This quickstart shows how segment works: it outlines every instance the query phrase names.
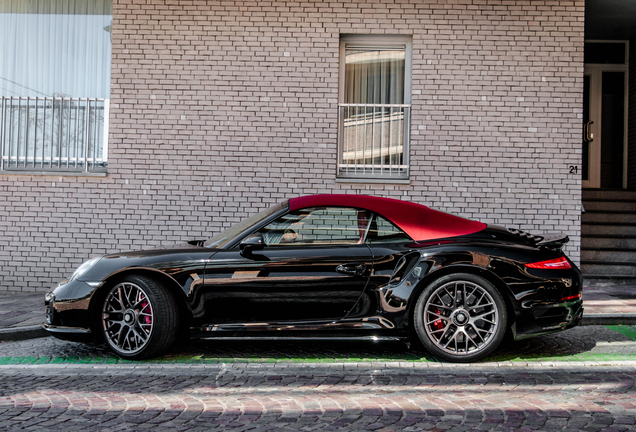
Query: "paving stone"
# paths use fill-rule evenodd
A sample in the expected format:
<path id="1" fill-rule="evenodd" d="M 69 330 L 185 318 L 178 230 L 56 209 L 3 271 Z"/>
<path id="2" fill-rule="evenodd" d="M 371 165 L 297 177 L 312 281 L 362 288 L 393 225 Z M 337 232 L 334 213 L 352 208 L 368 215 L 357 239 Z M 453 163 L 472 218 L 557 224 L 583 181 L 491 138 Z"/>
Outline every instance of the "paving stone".
<path id="1" fill-rule="evenodd" d="M 71 422 L 69 430 L 75 430 L 74 422 L 108 431 L 130 427 L 145 431 L 150 425 L 161 426 L 160 430 L 193 430 L 199 426 L 214 430 L 229 428 L 237 430 L 297 430 L 306 425 L 317 426 L 306 430 L 415 430 L 430 429 L 459 431 L 470 430 L 626 430 L 636 422 L 636 408 L 625 410 L 607 401 L 607 388 L 619 384 L 623 392 L 632 395 L 635 389 L 636 372 L 622 372 L 619 368 L 578 372 L 553 370 L 543 371 L 517 367 L 498 374 L 495 370 L 476 372 L 459 368 L 442 371 L 428 370 L 405 376 L 400 373 L 378 376 L 373 368 L 362 365 L 354 375 L 342 375 L 328 369 L 293 365 L 283 374 L 275 368 L 247 366 L 242 370 L 225 370 L 223 383 L 216 380 L 216 366 L 205 367 L 190 376 L 188 367 L 179 367 L 160 373 L 151 369 L 128 369 L 111 366 L 110 375 L 93 374 L 83 365 L 72 366 L 51 378 L 46 372 L 47 364 L 30 371 L 15 365 L 12 374 L 3 374 L 6 387 L 0 400 L 4 419 L 11 411 L 16 415 L 7 423 L 21 429 L 28 425 L 31 430 L 44 430 L 54 424 L 55 420 Z M 55 418 L 36 424 L 16 422 L 40 415 L 42 406 L 34 390 L 46 391 L 46 398 L 53 407 Z M 274 374 L 268 379 L 260 373 L 267 369 Z"/>
<path id="2" fill-rule="evenodd" d="M 196 430 L 285 431 L 343 430 L 408 431 L 434 430 L 447 431 L 627 431 L 636 428 L 636 360 L 580 360 L 586 355 L 634 357 L 633 328 L 592 325 L 505 346 L 495 356 L 499 361 L 457 365 L 441 363 L 401 344 L 273 343 L 195 342 L 152 362 L 120 362 L 105 348 L 56 340 L 51 338 L 0 344 L 0 360 L 0 377 L 0 430 L 48 431 L 53 429 L 117 431 L 127 429 L 162 431 Z M 379 356 L 390 361 L 375 361 Z"/>

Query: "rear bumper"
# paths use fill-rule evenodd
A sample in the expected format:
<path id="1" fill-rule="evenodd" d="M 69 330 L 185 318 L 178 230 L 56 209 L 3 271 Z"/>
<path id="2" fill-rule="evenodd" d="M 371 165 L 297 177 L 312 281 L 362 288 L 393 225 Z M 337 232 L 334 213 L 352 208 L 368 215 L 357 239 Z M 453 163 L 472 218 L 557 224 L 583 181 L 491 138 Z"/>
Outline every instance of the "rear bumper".
<path id="1" fill-rule="evenodd" d="M 517 287 L 523 287 L 516 296 L 518 306 L 516 319 L 512 328 L 515 339 L 522 339 L 563 330 L 576 326 L 581 322 L 584 310 L 582 297 L 583 279 L 581 272 L 575 264 L 571 262 L 572 268 L 565 270 L 551 270 L 527 269 L 528 275 L 539 280 L 532 280 L 530 284 L 521 284 Z"/>
<path id="2" fill-rule="evenodd" d="M 563 330 L 577 326 L 582 320 L 584 308 L 581 298 L 577 300 L 551 303 L 547 302 L 538 303 L 533 305 L 522 313 L 513 327 L 514 339 L 522 339 L 537 336 Z"/>

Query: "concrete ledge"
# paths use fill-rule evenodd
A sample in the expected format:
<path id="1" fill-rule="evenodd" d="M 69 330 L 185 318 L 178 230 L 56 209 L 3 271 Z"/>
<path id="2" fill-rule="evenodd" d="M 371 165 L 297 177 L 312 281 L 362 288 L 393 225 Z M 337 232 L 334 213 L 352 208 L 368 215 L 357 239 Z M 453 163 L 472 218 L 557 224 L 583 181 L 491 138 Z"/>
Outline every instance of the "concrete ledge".
<path id="1" fill-rule="evenodd" d="M 107 177 L 107 172 L 94 172 L 72 171 L 52 171 L 30 170 L 2 170 L 0 173 L 1 176 L 34 176 L 41 177 L 43 176 L 54 177 Z"/>
<path id="2" fill-rule="evenodd" d="M 49 333 L 42 328 L 41 325 L 37 325 L 33 326 L 25 326 L 21 327 L 9 328 L 0 329 L 0 341 L 16 341 L 46 337 L 50 336 Z"/>
<path id="3" fill-rule="evenodd" d="M 517 362 L 513 361 L 468 363 L 414 362 L 384 362 L 316 363 L 311 361 L 300 363 L 286 361 L 279 363 L 268 363 L 260 361 L 233 363 L 192 364 L 188 363 L 167 364 L 150 360 L 141 362 L 132 361 L 126 364 L 90 363 L 1 364 L 0 371 L 14 371 L 18 373 L 41 375 L 77 374 L 83 371 L 90 371 L 91 375 L 104 375 L 111 378 L 114 369 L 123 374 L 158 376 L 179 372 L 187 372 L 188 376 L 208 376 L 212 373 L 235 374 L 245 377 L 269 375 L 280 376 L 297 376 L 301 374 L 345 372 L 354 374 L 369 373 L 387 375 L 416 375 L 429 368 L 428 373 L 468 372 L 472 374 L 484 373 L 515 374 L 519 372 L 545 374 L 548 369 L 550 374 L 559 373 L 590 373 L 590 371 L 625 373 L 630 371 L 625 368 L 636 368 L 636 361 L 631 360 L 603 361 L 555 361 Z"/>
<path id="4" fill-rule="evenodd" d="M 584 315 L 580 325 L 636 325 L 636 313 L 632 314 L 608 313 L 598 313 L 594 314 Z"/>

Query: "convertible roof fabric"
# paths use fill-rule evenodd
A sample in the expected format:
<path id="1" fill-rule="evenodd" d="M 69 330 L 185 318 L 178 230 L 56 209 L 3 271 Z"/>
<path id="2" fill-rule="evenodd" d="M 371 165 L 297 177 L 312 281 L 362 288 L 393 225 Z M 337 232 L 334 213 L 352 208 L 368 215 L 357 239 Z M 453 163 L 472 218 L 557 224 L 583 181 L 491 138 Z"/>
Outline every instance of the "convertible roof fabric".
<path id="1" fill-rule="evenodd" d="M 289 200 L 290 211 L 311 207 L 331 206 L 360 208 L 372 211 L 390 220 L 401 229 L 415 241 L 427 241 L 471 234 L 485 229 L 487 225 L 483 223 L 463 218 L 435 210 L 419 204 L 394 199 L 361 195 L 331 194 L 323 194 L 293 198 Z"/>

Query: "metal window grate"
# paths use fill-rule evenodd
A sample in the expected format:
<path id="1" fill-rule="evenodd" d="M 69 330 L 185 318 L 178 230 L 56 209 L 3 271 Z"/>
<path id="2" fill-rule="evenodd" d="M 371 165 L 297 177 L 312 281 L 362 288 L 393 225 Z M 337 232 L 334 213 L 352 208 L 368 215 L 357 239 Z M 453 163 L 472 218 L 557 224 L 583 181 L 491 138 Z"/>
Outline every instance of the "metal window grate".
<path id="1" fill-rule="evenodd" d="M 346 178 L 409 179 L 409 151 L 408 147 L 410 126 L 410 105 L 400 104 L 339 104 L 339 146 L 338 177 Z"/>
<path id="2" fill-rule="evenodd" d="M 21 170 L 97 172 L 105 171 L 107 166 L 107 146 L 109 100 L 93 98 L 2 97 L 0 128 L 0 170 Z"/>

